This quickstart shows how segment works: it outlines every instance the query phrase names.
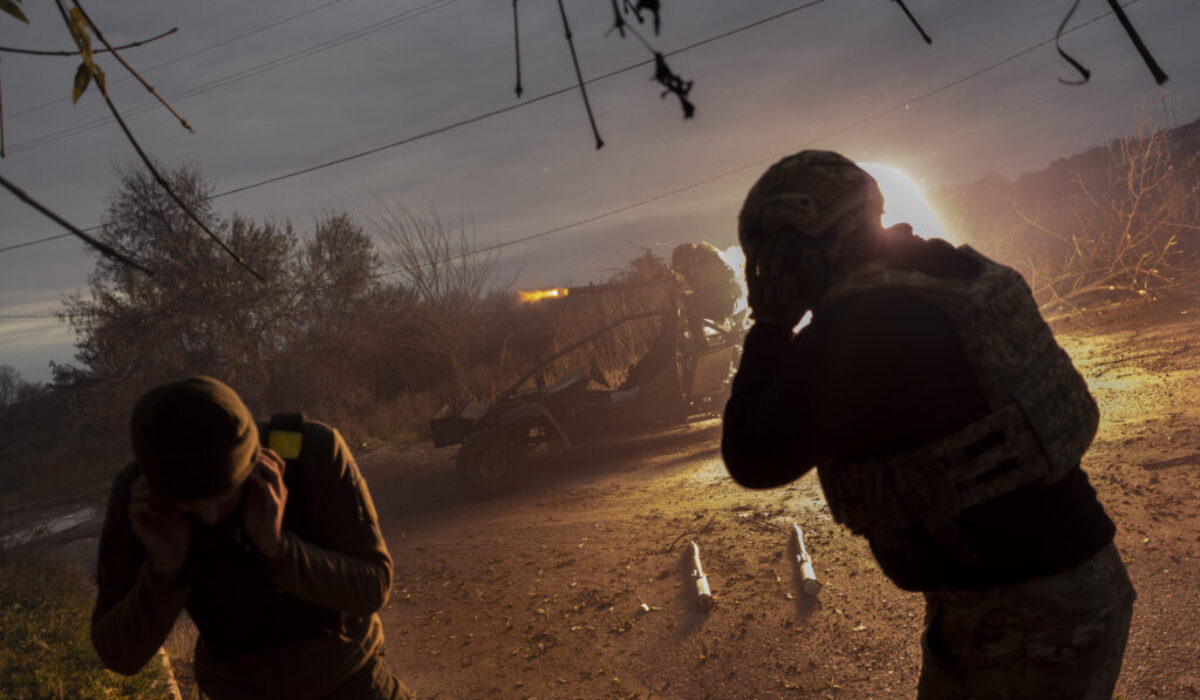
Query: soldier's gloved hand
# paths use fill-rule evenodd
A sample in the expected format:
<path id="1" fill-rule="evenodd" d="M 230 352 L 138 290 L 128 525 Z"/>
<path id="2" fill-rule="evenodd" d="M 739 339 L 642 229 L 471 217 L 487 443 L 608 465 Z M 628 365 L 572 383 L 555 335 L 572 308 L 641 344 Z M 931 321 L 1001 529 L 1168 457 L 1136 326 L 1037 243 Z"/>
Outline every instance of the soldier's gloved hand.
<path id="1" fill-rule="evenodd" d="M 751 316 L 755 321 L 781 324 L 789 328 L 793 328 L 816 301 L 812 290 L 823 284 L 824 267 L 818 259 L 820 252 L 811 246 L 805 245 L 798 235 L 783 233 L 761 240 L 746 260 L 746 278 Z"/>
<path id="2" fill-rule="evenodd" d="M 254 546 L 268 561 L 276 561 L 282 554 L 283 518 L 287 503 L 288 491 L 283 479 L 286 462 L 271 449 L 263 449 L 258 463 L 246 481 L 242 508 L 245 531 Z"/>
<path id="3" fill-rule="evenodd" d="M 178 575 L 185 563 L 192 533 L 191 521 L 185 513 L 159 498 L 152 492 L 144 476 L 139 476 L 131 486 L 131 502 L 128 510 L 132 530 L 146 551 L 151 568 L 157 573 L 171 580 Z"/>

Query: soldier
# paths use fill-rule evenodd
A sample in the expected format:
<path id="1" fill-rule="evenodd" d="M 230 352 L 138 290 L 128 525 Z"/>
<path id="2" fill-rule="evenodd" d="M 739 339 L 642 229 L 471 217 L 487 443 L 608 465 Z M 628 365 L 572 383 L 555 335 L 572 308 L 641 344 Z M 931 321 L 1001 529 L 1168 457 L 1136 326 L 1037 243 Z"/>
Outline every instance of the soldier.
<path id="1" fill-rule="evenodd" d="M 99 549 L 98 594 L 92 618 L 91 639 L 105 666 L 124 674 L 136 673 L 161 645 L 184 608 L 199 630 L 194 663 L 198 688 L 211 698 L 409 698 L 409 690 L 392 676 L 383 660 L 383 627 L 376 612 L 387 601 L 393 565 L 379 529 L 371 497 L 346 444 L 336 430 L 295 414 L 275 416 L 269 424 L 258 426 L 236 392 L 214 378 L 196 376 L 150 389 L 135 405 L 130 422 L 134 461 L 114 479 Z"/>
<path id="2" fill-rule="evenodd" d="M 722 452 L 730 475 L 746 488 L 772 488 L 794 480 L 815 466 L 833 517 L 866 538 L 883 572 L 901 589 L 924 592 L 926 611 L 919 698 L 1110 698 L 1120 670 L 1135 594 L 1112 541 L 1115 531 L 1079 463 L 1097 428 L 1098 410 L 1082 378 L 1053 338 L 1021 276 L 970 249 L 915 237 L 908 225 L 882 228 L 883 198 L 873 178 L 836 152 L 803 151 L 772 166 L 752 188 L 739 215 L 739 239 L 745 254 L 753 322 L 725 414 Z M 792 334 L 808 310 L 812 323 Z"/>
<path id="3" fill-rule="evenodd" d="M 724 260 L 715 246 L 707 242 L 679 244 L 672 252 L 672 269 L 683 278 L 687 288 L 684 300 L 685 311 L 691 326 L 702 330 L 704 319 L 720 324 L 732 315 L 741 292 L 732 269 Z"/>

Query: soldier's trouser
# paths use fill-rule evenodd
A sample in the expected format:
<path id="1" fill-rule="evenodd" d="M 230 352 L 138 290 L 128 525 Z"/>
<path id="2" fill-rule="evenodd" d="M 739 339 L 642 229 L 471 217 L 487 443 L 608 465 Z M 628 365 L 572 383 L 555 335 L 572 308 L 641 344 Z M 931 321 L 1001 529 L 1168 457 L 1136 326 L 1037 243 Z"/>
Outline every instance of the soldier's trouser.
<path id="1" fill-rule="evenodd" d="M 390 672 L 384 659 L 376 653 L 363 669 L 362 669 L 326 696 L 325 700 L 410 700 L 416 697 L 409 689 Z"/>
<path id="2" fill-rule="evenodd" d="M 917 700 L 968 699 L 1059 699 L 1110 700 L 1119 672 L 1128 634 L 1135 593 L 1114 545 L 1110 544 L 1084 563 L 1055 575 L 990 590 L 926 592 L 925 630 L 922 636 L 923 661 Z"/>

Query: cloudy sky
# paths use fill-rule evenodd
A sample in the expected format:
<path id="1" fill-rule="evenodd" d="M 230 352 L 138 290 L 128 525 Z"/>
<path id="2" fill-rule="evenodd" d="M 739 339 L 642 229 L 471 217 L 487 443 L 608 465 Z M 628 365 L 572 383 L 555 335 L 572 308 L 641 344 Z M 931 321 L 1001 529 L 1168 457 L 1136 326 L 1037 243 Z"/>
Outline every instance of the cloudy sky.
<path id="1" fill-rule="evenodd" d="M 144 145 L 161 161 L 197 163 L 220 193 L 405 140 L 498 110 L 511 110 L 349 161 L 221 197 L 214 203 L 220 213 L 290 220 L 303 232 L 324 212 L 346 209 L 367 226 L 382 202 L 410 206 L 432 201 L 445 215 L 471 217 L 481 246 L 547 233 L 503 249 L 503 262 L 527 286 L 586 281 L 606 275 L 645 246 L 663 253 L 685 238 L 733 243 L 735 214 L 746 189 L 770 162 L 802 147 L 820 147 L 901 169 L 929 190 L 987 175 L 1015 175 L 1134 130 L 1144 110 L 1168 103 L 1183 123 L 1200 115 L 1200 5 L 1191 0 L 1137 0 L 1127 12 L 1172 80 L 1158 89 L 1113 15 L 1064 36 L 1064 47 L 1094 72 L 1088 85 L 1070 88 L 1058 80 L 1077 76 L 1047 43 L 1072 2 L 907 0 L 935 42 L 926 46 L 895 3 L 878 0 L 782 1 L 663 0 L 662 35 L 640 28 L 655 48 L 667 53 L 700 43 L 668 58 L 674 71 L 695 82 L 696 117 L 685 123 L 675 98 L 660 99 L 651 64 L 619 72 L 651 57 L 640 42 L 611 33 L 611 4 L 604 0 L 565 0 L 585 80 L 618 72 L 587 86 L 605 148 L 596 151 L 579 91 L 570 89 L 575 77 L 556 0 L 519 2 L 524 98 L 515 98 L 512 5 L 508 0 L 208 0 L 194 3 L 124 0 L 85 6 L 113 43 L 135 41 L 178 26 L 178 34 L 124 54 L 196 127 L 191 135 L 161 108 L 108 57 L 100 57 L 115 101 Z M 93 90 L 73 106 L 68 95 L 77 60 L 2 54 L 0 64 L 8 155 L 0 172 L 81 227 L 98 223 L 115 180 L 112 167 L 135 157 Z M 62 295 L 83 289 L 95 260 L 75 239 L 65 238 L 0 253 L 0 359 L 31 379 L 46 379 L 48 360 L 71 361 L 71 335 L 52 317 Z M 69 42 L 51 2 L 29 2 L 30 27 L 0 15 L 0 46 L 67 49 Z M 54 224 L 0 191 L 0 248 L 61 233 Z M 1071 23 L 1076 26 L 1108 11 L 1105 1 L 1085 0 Z M 738 30 L 804 4 L 803 9 Z"/>

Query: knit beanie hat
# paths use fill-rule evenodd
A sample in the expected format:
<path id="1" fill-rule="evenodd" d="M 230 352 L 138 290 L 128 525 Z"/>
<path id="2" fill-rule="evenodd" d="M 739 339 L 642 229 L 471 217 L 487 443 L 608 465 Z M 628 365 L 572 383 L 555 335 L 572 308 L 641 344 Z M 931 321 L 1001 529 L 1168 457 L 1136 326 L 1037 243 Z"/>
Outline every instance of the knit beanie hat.
<path id="1" fill-rule="evenodd" d="M 220 495 L 241 485 L 257 461 L 260 449 L 257 427 L 248 409 L 234 390 L 218 380 L 204 376 L 193 376 L 180 381 L 169 382 L 150 389 L 135 403 L 130 422 L 132 449 L 139 468 L 156 495 L 170 502 L 183 502 Z"/>

